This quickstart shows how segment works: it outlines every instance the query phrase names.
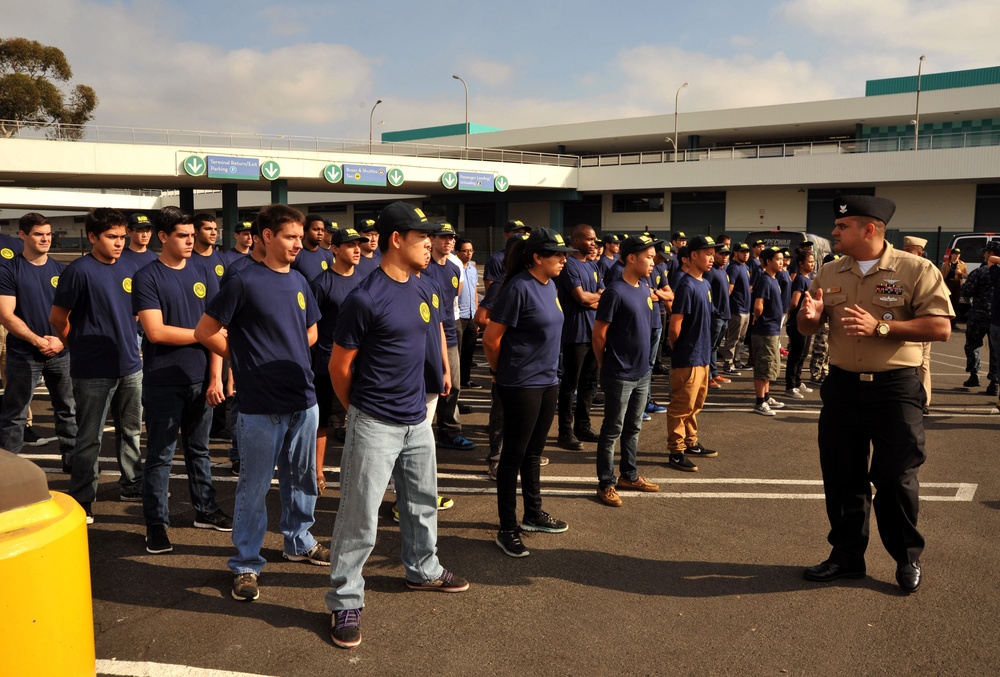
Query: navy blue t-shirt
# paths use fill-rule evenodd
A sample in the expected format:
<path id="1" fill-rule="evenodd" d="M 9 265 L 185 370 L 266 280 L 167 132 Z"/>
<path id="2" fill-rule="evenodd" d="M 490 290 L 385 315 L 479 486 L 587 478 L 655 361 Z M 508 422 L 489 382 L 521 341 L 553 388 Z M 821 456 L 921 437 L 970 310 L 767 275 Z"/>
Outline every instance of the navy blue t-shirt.
<path id="1" fill-rule="evenodd" d="M 72 378 L 119 378 L 136 373 L 142 368 L 136 333 L 136 322 L 132 309 L 132 281 L 137 270 L 132 262 L 119 259 L 112 264 L 101 263 L 90 253 L 71 263 L 61 275 L 52 305 L 70 309 L 69 345 Z"/>
<path id="2" fill-rule="evenodd" d="M 362 255 L 355 267 L 355 274 L 360 274 L 361 278 L 365 278 L 378 268 L 381 258 L 380 254 L 369 258 Z"/>
<path id="3" fill-rule="evenodd" d="M 427 286 L 431 293 L 431 325 L 428 329 L 427 335 L 425 361 L 424 369 L 425 389 L 427 393 L 441 393 L 444 388 L 443 357 L 441 336 L 443 319 L 445 314 L 445 305 L 441 303 L 440 286 L 435 280 L 424 275 L 416 279 L 422 284 Z"/>
<path id="4" fill-rule="evenodd" d="M 747 264 L 750 275 L 750 283 L 751 287 L 756 286 L 759 278 L 763 274 L 763 267 L 760 260 L 752 256 L 748 259 Z"/>
<path id="5" fill-rule="evenodd" d="M 49 322 L 49 318 L 53 300 L 57 290 L 60 276 L 67 266 L 49 256 L 42 266 L 34 265 L 18 254 L 9 264 L 0 266 L 0 295 L 16 297 L 14 315 L 22 320 L 32 332 L 40 336 L 54 336 L 55 332 Z M 6 344 L 9 354 L 24 360 L 36 360 L 43 361 L 49 359 L 28 342 L 19 338 L 12 333 L 7 333 Z M 65 354 L 65 350 L 58 355 Z"/>
<path id="6" fill-rule="evenodd" d="M 435 280 L 439 289 L 441 310 L 440 318 L 443 323 L 448 347 L 457 346 L 458 342 L 457 326 L 454 315 L 454 304 L 457 297 L 458 288 L 461 278 L 461 269 L 453 261 L 446 259 L 444 264 L 440 265 L 432 258 L 427 268 L 423 273 L 425 277 Z"/>
<path id="7" fill-rule="evenodd" d="M 357 272 L 347 276 L 341 275 L 331 268 L 318 275 L 311 281 L 310 286 L 318 305 L 320 319 L 317 325 L 318 338 L 312 349 L 312 368 L 315 374 L 327 373 L 333 345 L 335 331 L 340 310 L 348 294 L 360 283 L 361 279 Z"/>
<path id="8" fill-rule="evenodd" d="M 241 259 L 250 257 L 250 252 L 243 253 L 234 248 L 219 253 L 227 272 L 232 265 Z"/>
<path id="9" fill-rule="evenodd" d="M 506 274 L 505 265 L 505 258 L 506 250 L 503 248 L 493 254 L 488 261 L 484 269 L 483 279 L 493 282 L 502 282 Z"/>
<path id="10" fill-rule="evenodd" d="M 216 280 L 220 282 L 224 275 L 226 266 L 224 260 L 219 252 L 213 249 L 209 256 L 203 256 L 194 251 L 189 259 L 189 263 L 193 263 L 201 267 L 210 273 L 216 275 Z"/>
<path id="11" fill-rule="evenodd" d="M 682 260 L 678 255 L 665 262 L 666 278 L 672 289 L 676 289 L 677 284 L 681 275 L 684 274 L 682 268 Z"/>
<path id="12" fill-rule="evenodd" d="M 218 282 L 214 276 L 198 266 L 191 265 L 189 258 L 183 269 L 172 269 L 158 260 L 141 268 L 134 277 L 132 300 L 134 313 L 146 310 L 161 310 L 164 325 L 194 330 L 205 310 L 208 300 L 218 292 Z M 144 384 L 165 386 L 176 385 L 188 385 L 203 382 L 207 378 L 209 350 L 198 343 L 180 346 L 152 343 L 145 334 L 142 341 Z"/>
<path id="13" fill-rule="evenodd" d="M 705 366 L 709 365 L 711 357 L 711 325 L 712 305 L 710 283 L 703 278 L 698 280 L 688 273 L 679 277 L 672 306 L 672 314 L 684 314 L 680 335 L 672 347 L 671 364 L 674 368 Z"/>
<path id="14" fill-rule="evenodd" d="M 563 322 L 563 314 L 554 279 L 543 284 L 526 271 L 522 271 L 504 284 L 492 312 L 491 320 L 507 326 L 501 342 L 496 379 L 498 384 L 511 387 L 532 388 L 547 387 L 558 383 L 557 373 Z"/>
<path id="15" fill-rule="evenodd" d="M 573 290 L 579 286 L 584 292 L 595 293 L 601 288 L 596 267 L 591 262 L 578 260 L 574 255 L 568 255 L 565 266 L 559 276 L 554 280 L 558 287 L 558 296 L 564 315 L 561 342 L 569 344 L 591 343 L 592 329 L 597 310 L 581 306 L 573 296 Z"/>
<path id="16" fill-rule="evenodd" d="M 501 279 L 487 289 L 482 300 L 480 301 L 479 306 L 487 309 L 492 312 L 498 296 L 503 284 L 503 280 Z"/>
<path id="17" fill-rule="evenodd" d="M 781 320 L 784 313 L 779 285 L 776 279 L 767 273 L 762 273 L 754 287 L 753 294 L 754 305 L 757 299 L 761 297 L 764 301 L 764 307 L 762 315 L 753 322 L 752 334 L 767 336 L 776 336 L 780 334 Z"/>
<path id="18" fill-rule="evenodd" d="M 293 270 L 298 270 L 308 281 L 312 281 L 319 274 L 332 268 L 333 262 L 333 256 L 332 252 L 321 247 L 317 247 L 316 251 L 311 251 L 303 247 L 297 254 L 291 266 Z"/>
<path id="19" fill-rule="evenodd" d="M 428 347 L 428 331 L 439 331 L 439 324 L 435 322 L 431 287 L 412 275 L 405 283 L 394 280 L 378 267 L 348 295 L 342 306 L 334 337 L 336 344 L 348 349 L 359 350 L 354 362 L 350 404 L 371 416 L 385 421 L 406 425 L 416 425 L 423 422 L 427 415 L 425 375 Z"/>
<path id="20" fill-rule="evenodd" d="M 790 305 L 791 293 L 792 293 L 791 284 L 791 278 L 787 270 L 781 269 L 776 276 L 781 294 L 782 306 L 786 311 Z"/>
<path id="21" fill-rule="evenodd" d="M 159 257 L 158 253 L 149 249 L 143 252 L 136 252 L 126 247 L 122 252 L 120 259 L 130 261 L 136 266 L 137 270 L 152 262 L 157 260 Z"/>
<path id="22" fill-rule="evenodd" d="M 797 314 L 803 303 L 805 295 L 812 281 L 806 275 L 798 274 L 791 283 L 791 292 L 793 296 L 796 291 L 801 292 L 797 304 L 795 308 L 789 308 L 788 314 L 789 316 L 786 322 L 787 326 L 797 327 Z"/>
<path id="23" fill-rule="evenodd" d="M 246 255 L 233 258 L 232 262 L 227 264 L 223 275 L 219 281 L 219 287 L 225 286 L 238 272 L 252 265 L 265 265 L 261 262 L 257 261 L 250 255 Z M 191 258 L 194 259 L 194 253 Z"/>
<path id="24" fill-rule="evenodd" d="M 315 300 L 304 277 L 296 271 L 284 273 L 274 271 L 264 264 L 248 266 L 231 278 L 208 303 L 206 314 L 228 328 L 228 338 L 238 406 L 241 414 L 287 414 L 305 410 L 316 403 L 307 330 L 319 321 L 319 312 Z"/>
<path id="25" fill-rule="evenodd" d="M 729 298 L 731 314 L 738 315 L 750 314 L 751 310 L 750 283 L 750 271 L 746 264 L 740 263 L 736 261 L 731 261 L 727 267 L 727 271 L 730 281 L 733 286 L 732 292 Z"/>
<path id="26" fill-rule="evenodd" d="M 618 279 L 606 287 L 596 311 L 596 320 L 609 322 L 601 376 L 628 381 L 637 381 L 650 372 L 649 362 L 651 322 L 650 310 L 655 307 L 646 280 L 640 280 L 638 286 L 634 287 L 622 279 Z"/>
<path id="27" fill-rule="evenodd" d="M 724 320 L 730 320 L 731 314 L 729 303 L 729 285 L 730 281 L 726 269 L 714 265 L 706 274 L 706 278 L 709 280 L 711 289 L 713 308 L 713 317 Z"/>
<path id="28" fill-rule="evenodd" d="M 0 233 L 0 260 L 12 261 L 16 255 L 23 253 L 24 247 L 24 241 L 19 237 L 15 237 Z"/>
<path id="29" fill-rule="evenodd" d="M 621 259 L 617 253 L 612 257 L 607 257 L 606 255 L 602 254 L 596 263 L 599 275 L 603 278 L 604 276 L 611 267 Z"/>

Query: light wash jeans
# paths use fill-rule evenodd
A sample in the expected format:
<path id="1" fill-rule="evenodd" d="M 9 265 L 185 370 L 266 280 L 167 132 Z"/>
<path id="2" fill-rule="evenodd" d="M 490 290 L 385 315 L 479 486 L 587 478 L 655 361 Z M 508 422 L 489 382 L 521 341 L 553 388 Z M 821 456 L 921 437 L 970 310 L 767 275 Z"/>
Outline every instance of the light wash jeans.
<path id="1" fill-rule="evenodd" d="M 260 552 L 267 527 L 266 496 L 277 465 L 281 513 L 279 528 L 284 537 L 284 553 L 304 556 L 318 543 L 308 530 L 314 522 L 314 510 L 318 494 L 316 482 L 315 459 L 316 434 L 319 420 L 318 406 L 314 405 L 308 409 L 288 414 L 248 414 L 241 412 L 237 420 L 241 466 L 236 495 L 232 539 L 238 553 L 229 559 L 228 566 L 234 574 L 249 573 L 260 574 L 266 562 Z"/>
<path id="2" fill-rule="evenodd" d="M 121 476 L 119 482 L 122 490 L 136 491 L 141 489 L 142 471 L 139 443 L 142 423 L 141 395 L 142 391 L 142 372 L 140 370 L 132 374 L 118 378 L 90 378 L 73 380 L 73 393 L 76 404 L 76 414 L 78 429 L 72 460 L 73 467 L 69 494 L 81 504 L 90 504 L 95 500 L 99 481 L 99 456 L 105 422 L 113 400 L 116 408 L 113 417 L 121 437 L 116 451 Z"/>
<path id="3" fill-rule="evenodd" d="M 0 415 L 0 447 L 19 454 L 23 446 L 23 436 L 35 388 L 43 377 L 51 398 L 54 412 L 55 428 L 64 463 L 70 460 L 77 433 L 75 406 L 70 375 L 70 359 L 68 353 L 42 360 L 24 359 L 9 354 L 7 360 L 2 411 Z"/>
<path id="4" fill-rule="evenodd" d="M 614 469 L 614 454 L 616 441 L 621 437 L 620 464 L 620 475 L 633 482 L 637 481 L 639 476 L 636 462 L 638 442 L 644 409 L 646 405 L 651 374 L 647 374 L 636 382 L 602 377 L 601 386 L 605 396 L 605 412 L 597 448 L 597 471 L 600 489 L 614 485 L 616 481 Z"/>
<path id="5" fill-rule="evenodd" d="M 346 438 L 341 463 L 340 487 L 341 498 L 332 537 L 330 578 L 331 588 L 326 594 L 327 608 L 332 611 L 364 608 L 364 581 L 362 569 L 376 543 L 378 513 L 390 476 L 394 479 L 397 505 L 400 517 L 401 557 L 407 579 L 414 582 L 434 581 L 442 575 L 443 569 L 436 554 L 437 532 L 437 482 L 434 438 L 429 417 L 416 426 L 381 421 L 352 406 L 348 409 Z"/>

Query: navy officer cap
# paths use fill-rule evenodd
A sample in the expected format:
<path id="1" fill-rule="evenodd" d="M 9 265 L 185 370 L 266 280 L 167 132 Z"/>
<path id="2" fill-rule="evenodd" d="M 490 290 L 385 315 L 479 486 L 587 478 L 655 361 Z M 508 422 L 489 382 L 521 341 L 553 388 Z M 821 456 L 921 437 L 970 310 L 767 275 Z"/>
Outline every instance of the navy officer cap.
<path id="1" fill-rule="evenodd" d="M 891 200 L 874 196 L 856 195 L 843 195 L 836 198 L 833 202 L 833 210 L 836 219 L 854 216 L 870 217 L 881 221 L 887 225 L 895 211 L 897 205 Z"/>
<path id="2" fill-rule="evenodd" d="M 392 203 L 381 210 L 374 224 L 374 229 L 380 234 L 389 235 L 394 232 L 404 233 L 411 230 L 417 230 L 430 232 L 434 230 L 434 226 L 428 222 L 427 218 L 420 209 L 406 202 L 398 201 Z M 365 232 L 364 227 L 357 229 Z"/>
<path id="3" fill-rule="evenodd" d="M 621 258 L 625 259 L 628 255 L 640 252 L 651 247 L 658 247 L 664 244 L 663 242 L 646 235 L 630 235 L 621 243 L 620 254 Z"/>

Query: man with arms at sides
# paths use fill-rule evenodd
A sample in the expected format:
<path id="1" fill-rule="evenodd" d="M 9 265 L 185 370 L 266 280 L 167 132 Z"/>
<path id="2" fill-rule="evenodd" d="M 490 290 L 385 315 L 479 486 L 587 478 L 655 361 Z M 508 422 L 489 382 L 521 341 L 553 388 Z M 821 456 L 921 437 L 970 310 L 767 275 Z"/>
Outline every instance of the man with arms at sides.
<path id="1" fill-rule="evenodd" d="M 290 266 L 300 248 L 304 222 L 303 214 L 285 205 L 275 204 L 262 208 L 256 220 L 266 248 L 264 263 L 248 265 L 224 285 L 208 305 L 195 330 L 195 337 L 215 354 L 231 359 L 239 408 L 237 436 L 241 463 L 234 515 L 233 542 L 238 552 L 227 561 L 234 578 L 231 593 L 236 600 L 249 601 L 259 598 L 257 580 L 267 560 L 260 554 L 267 526 L 266 496 L 277 466 L 281 510 L 280 529 L 284 538 L 283 558 L 322 566 L 329 564 L 329 550 L 317 542 L 310 532 L 317 497 L 315 451 L 318 417 L 309 348 L 316 341 L 319 312 L 306 280 Z"/>
<path id="2" fill-rule="evenodd" d="M 730 320 L 720 353 L 723 364 L 722 374 L 728 377 L 741 376 L 739 350 L 745 338 L 749 324 L 751 305 L 750 272 L 746 264 L 750 254 L 750 246 L 744 242 L 736 246 L 731 262 L 726 269 L 730 284 L 729 290 Z"/>
<path id="3" fill-rule="evenodd" d="M 779 247 L 773 246 L 762 250 L 761 257 L 762 268 L 752 289 L 753 319 L 751 330 L 752 354 L 754 365 L 754 385 L 756 398 L 753 413 L 765 416 L 773 416 L 777 413 L 773 410 L 784 408 L 784 404 L 770 396 L 770 383 L 780 376 L 780 352 L 779 337 L 781 329 L 781 323 L 785 310 L 782 304 L 780 287 L 776 277 L 783 267 L 783 254 Z"/>
<path id="4" fill-rule="evenodd" d="M 157 253 L 148 248 L 152 236 L 153 222 L 143 213 L 134 213 L 129 216 L 127 228 L 128 240 L 128 245 L 122 252 L 122 259 L 132 261 L 138 269 L 157 259 Z"/>
<path id="5" fill-rule="evenodd" d="M 306 225 L 303 238 L 302 247 L 291 267 L 300 272 L 308 281 L 312 281 L 317 275 L 329 269 L 333 263 L 333 255 L 331 251 L 320 246 L 325 236 L 326 222 L 320 214 L 308 214 L 306 218 Z"/>
<path id="6" fill-rule="evenodd" d="M 599 302 L 593 332 L 593 347 L 601 377 L 601 386 L 605 396 L 605 414 L 597 450 L 598 498 L 607 505 L 618 508 L 623 502 L 617 492 L 614 468 L 614 445 L 621 436 L 620 477 L 616 478 L 618 488 L 656 493 L 660 487 L 638 474 L 636 459 L 640 429 L 647 399 L 651 370 L 649 360 L 651 311 L 654 305 L 647 280 L 654 266 L 654 248 L 658 241 L 646 236 L 630 236 L 621 244 L 620 251 L 624 265 L 619 279 L 608 285 Z"/>
<path id="7" fill-rule="evenodd" d="M 704 276 L 710 281 L 713 307 L 711 326 L 711 340 L 712 350 L 709 365 L 710 386 L 714 380 L 717 384 L 731 383 L 730 379 L 724 375 L 719 373 L 718 364 L 718 358 L 721 344 L 727 332 L 728 325 L 731 320 L 731 312 L 729 298 L 730 281 L 727 270 L 728 259 L 731 252 L 728 246 L 721 245 L 716 249 L 713 266 Z"/>
<path id="8" fill-rule="evenodd" d="M 220 255 L 227 270 L 239 260 L 249 255 L 253 245 L 252 229 L 253 225 L 250 221 L 237 222 L 233 228 L 234 244 L 233 248 L 221 253 Z"/>
<path id="9" fill-rule="evenodd" d="M 478 308 L 478 270 L 473 260 L 474 248 L 472 242 L 467 239 L 461 238 L 456 241 L 456 254 L 462 264 L 461 269 L 462 277 L 458 299 L 459 311 L 458 323 L 459 333 L 459 347 L 460 383 L 462 388 L 479 388 L 483 387 L 471 380 L 471 371 L 478 335 L 478 329 L 473 319 Z"/>
<path id="10" fill-rule="evenodd" d="M 896 562 L 896 581 L 905 593 L 915 592 L 920 585 L 922 573 L 919 560 L 926 542 L 917 529 L 919 493 L 918 470 L 926 457 L 922 410 L 925 394 L 917 372 L 921 359 L 921 342 L 949 340 L 954 313 L 941 272 L 929 261 L 894 249 L 885 239 L 886 225 L 896 209 L 892 200 L 869 196 L 840 196 L 834 200 L 834 248 L 844 258 L 824 265 L 815 278 L 799 312 L 798 325 L 801 334 L 814 333 L 825 316 L 830 320 L 830 372 L 820 389 L 823 402 L 818 428 L 819 451 L 830 530 L 827 538 L 832 548 L 827 560 L 804 571 L 805 579 L 822 582 L 865 576 L 872 490 L 875 486 L 874 508 L 882 543 Z"/>
<path id="11" fill-rule="evenodd" d="M 23 253 L 16 255 L 8 264 L 0 266 L 0 322 L 7 331 L 7 360 L 0 420 L 0 448 L 19 454 L 24 444 L 30 404 L 39 380 L 43 378 L 52 401 L 56 431 L 60 445 L 64 472 L 68 471 L 77 430 L 68 351 L 50 324 L 49 315 L 60 277 L 66 266 L 47 255 L 52 243 L 52 228 L 47 218 L 37 213 L 28 213 L 19 218 L 19 231 L 24 244 Z"/>
<path id="12" fill-rule="evenodd" d="M 361 245 L 361 257 L 356 267 L 356 272 L 360 274 L 362 279 L 377 268 L 382 255 L 378 245 L 379 233 L 376 227 L 376 223 L 374 219 L 364 219 L 357 224 L 356 230 L 363 236 L 368 238 L 368 242 Z"/>
<path id="13" fill-rule="evenodd" d="M 440 331 L 440 323 L 431 321 L 434 314 L 431 286 L 420 283 L 413 273 L 426 263 L 429 234 L 434 228 L 420 210 L 407 203 L 395 202 L 382 209 L 376 222 L 382 255 L 379 267 L 362 280 L 341 306 L 329 368 L 334 391 L 348 412 L 346 440 L 341 461 L 341 500 L 333 532 L 333 556 L 326 602 L 331 614 L 331 639 L 338 648 L 354 648 L 361 643 L 361 612 L 366 603 L 362 569 L 376 543 L 379 507 L 391 476 L 394 480 L 400 527 L 401 553 L 407 588 L 457 593 L 468 589 L 468 582 L 442 567 L 437 556 L 437 486 L 434 436 L 428 415 L 425 371 L 429 331 Z"/>
<path id="14" fill-rule="evenodd" d="M 136 320 L 132 308 L 132 279 L 137 270 L 132 262 L 120 259 L 126 236 L 126 217 L 117 209 L 97 208 L 87 215 L 84 225 L 93 251 L 69 264 L 60 278 L 50 315 L 50 322 L 60 340 L 69 347 L 78 432 L 73 453 L 69 494 L 86 510 L 88 523 L 93 523 L 92 504 L 95 500 L 99 481 L 99 455 L 106 417 L 112 406 L 115 426 L 122 438 L 117 450 L 120 470 L 121 501 L 141 502 L 142 471 L 139 443 L 142 421 L 141 405 L 142 367 L 136 335 Z"/>
<path id="15" fill-rule="evenodd" d="M 204 311 L 209 292 L 217 287 L 215 276 L 190 263 L 194 239 L 194 228 L 191 217 L 176 207 L 167 206 L 156 216 L 157 236 L 161 244 L 160 258 L 137 271 L 134 281 L 133 307 L 144 329 L 143 350 L 143 398 L 147 431 L 147 452 L 143 488 L 143 510 L 147 528 L 146 551 L 157 554 L 173 551 L 167 532 L 170 523 L 168 503 L 170 471 L 179 432 L 182 439 L 191 502 L 196 512 L 194 527 L 232 531 L 232 519 L 217 505 L 212 480 L 208 438 L 211 421 L 211 408 L 223 403 L 222 357 L 211 353 L 194 338 L 194 329 Z"/>
<path id="16" fill-rule="evenodd" d="M 218 227 L 215 217 L 207 213 L 199 213 L 194 216 L 195 234 L 194 250 L 189 262 L 203 268 L 211 274 L 215 274 L 217 282 L 221 282 L 225 272 L 226 263 L 222 256 L 215 248 L 218 237 Z M 213 409 L 213 415 L 210 433 L 210 440 L 218 442 L 230 442 L 232 438 L 232 433 L 227 427 L 227 406 L 218 406 Z"/>
<path id="17" fill-rule="evenodd" d="M 924 404 L 923 411 L 925 415 L 929 412 L 929 406 L 931 402 L 932 394 L 931 363 L 931 342 L 925 342 L 922 346 L 922 354 L 921 363 L 919 369 L 919 375 L 925 391 L 926 397 Z M 904 251 L 921 258 L 925 258 L 925 248 L 927 244 L 927 239 L 915 236 L 906 236 L 904 239 Z"/>
<path id="18" fill-rule="evenodd" d="M 343 441 L 346 435 L 344 428 L 346 411 L 337 398 L 330 380 L 329 363 L 332 351 L 335 330 L 341 307 L 348 294 L 359 284 L 361 278 L 356 273 L 356 266 L 360 258 L 360 244 L 368 240 L 351 227 L 343 230 L 338 229 L 332 234 L 331 249 L 335 259 L 333 267 L 316 276 L 309 285 L 317 301 L 320 317 L 317 327 L 318 337 L 312 348 L 312 366 L 319 413 L 319 425 L 317 433 L 316 460 L 317 483 L 320 494 L 325 489 L 326 483 L 323 468 L 330 416 L 335 416 L 334 428 L 339 439 Z"/>

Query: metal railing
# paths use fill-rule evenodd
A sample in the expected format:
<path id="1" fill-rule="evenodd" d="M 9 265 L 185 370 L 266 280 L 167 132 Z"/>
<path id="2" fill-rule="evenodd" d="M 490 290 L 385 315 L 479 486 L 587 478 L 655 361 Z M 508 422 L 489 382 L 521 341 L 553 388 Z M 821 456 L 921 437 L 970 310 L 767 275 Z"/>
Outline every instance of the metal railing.
<path id="1" fill-rule="evenodd" d="M 775 158 L 811 155 L 848 154 L 912 151 L 914 147 L 913 137 L 896 137 L 881 139 L 855 139 L 821 142 L 805 142 L 680 150 L 675 154 L 672 150 L 588 156 L 581 157 L 581 167 L 620 166 L 695 161 Z M 942 135 L 920 135 L 919 150 L 967 148 L 1000 145 L 1000 130 L 984 132 L 972 132 Z"/>
<path id="2" fill-rule="evenodd" d="M 0 129 L 14 132 L 16 138 L 45 139 L 63 141 L 70 139 L 83 142 L 178 146 L 188 148 L 225 148 L 268 152 L 274 150 L 388 155 L 427 158 L 498 162 L 566 167 L 580 167 L 579 156 L 519 151 L 515 150 L 449 146 L 406 142 L 369 144 L 368 140 L 358 140 L 304 136 L 139 128 L 92 125 L 77 126 L 28 124 L 7 120 L 0 120 Z"/>

